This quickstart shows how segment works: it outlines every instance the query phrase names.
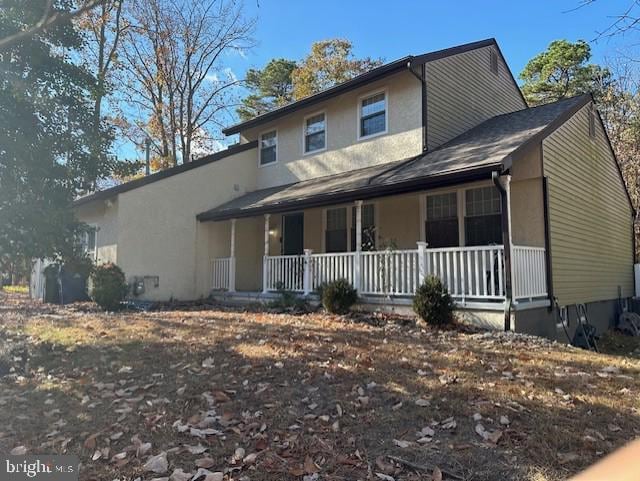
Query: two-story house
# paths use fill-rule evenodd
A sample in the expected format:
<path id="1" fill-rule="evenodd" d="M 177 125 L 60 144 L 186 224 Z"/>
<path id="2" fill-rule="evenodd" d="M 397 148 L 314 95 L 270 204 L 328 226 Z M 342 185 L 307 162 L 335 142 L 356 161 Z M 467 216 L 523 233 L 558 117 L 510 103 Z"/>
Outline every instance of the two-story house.
<path id="1" fill-rule="evenodd" d="M 593 320 L 604 326 L 614 318 L 617 296 L 633 295 L 632 207 L 604 128 L 589 94 L 534 108 L 527 106 L 495 40 L 491 39 L 397 60 L 327 90 L 225 129 L 227 135 L 239 135 L 240 142 L 229 149 L 77 200 L 74 207 L 80 220 L 96 227 L 87 244 L 98 262 L 115 261 L 136 285 L 139 298 L 148 300 L 195 299 L 212 294 L 229 300 L 265 300 L 282 288 L 307 296 L 325 281 L 346 277 L 357 289 L 365 306 L 408 306 L 415 288 L 428 273 L 441 276 L 465 317 L 491 326 L 556 336 L 556 325 L 549 307 L 554 296 L 561 305 L 587 303 Z"/>

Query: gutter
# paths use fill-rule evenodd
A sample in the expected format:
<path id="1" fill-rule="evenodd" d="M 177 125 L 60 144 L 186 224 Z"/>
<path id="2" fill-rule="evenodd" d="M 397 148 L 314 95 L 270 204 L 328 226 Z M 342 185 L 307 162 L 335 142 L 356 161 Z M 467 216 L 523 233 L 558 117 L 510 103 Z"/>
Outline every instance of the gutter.
<path id="1" fill-rule="evenodd" d="M 504 331 L 511 331 L 511 312 L 513 300 L 512 283 L 512 245 L 510 223 L 510 191 L 509 193 L 510 176 L 507 177 L 507 188 L 504 187 L 500 181 L 500 171 L 493 171 L 491 176 L 494 184 L 499 191 L 501 196 L 501 204 L 503 216 L 501 216 L 502 232 L 504 248 L 505 287 Z"/>
<path id="2" fill-rule="evenodd" d="M 427 109 L 426 74 L 426 62 L 419 63 L 420 71 L 420 76 L 415 72 L 413 64 L 414 58 L 411 58 L 407 63 L 407 68 L 412 75 L 416 77 L 421 84 L 421 120 L 422 142 L 422 152 L 426 153 L 428 149 L 427 134 L 427 119 L 428 113 Z"/>

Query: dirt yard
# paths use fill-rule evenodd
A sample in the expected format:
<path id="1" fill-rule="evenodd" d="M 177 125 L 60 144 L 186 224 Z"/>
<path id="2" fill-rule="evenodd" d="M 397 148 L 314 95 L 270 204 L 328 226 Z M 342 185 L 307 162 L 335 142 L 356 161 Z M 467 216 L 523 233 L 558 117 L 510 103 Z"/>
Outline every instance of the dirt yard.
<path id="1" fill-rule="evenodd" d="M 640 434 L 640 361 L 633 356 L 595 354 L 524 336 L 433 330 L 413 323 L 377 317 L 353 319 L 320 314 L 292 315 L 226 310 L 177 310 L 164 312 L 101 314 L 88 304 L 63 308 L 33 303 L 16 293 L 0 300 L 0 452 L 78 454 L 83 464 L 82 480 L 340 480 L 462 480 L 557 480 L 575 473 Z M 626 352 L 632 348 L 611 338 L 605 344 Z"/>

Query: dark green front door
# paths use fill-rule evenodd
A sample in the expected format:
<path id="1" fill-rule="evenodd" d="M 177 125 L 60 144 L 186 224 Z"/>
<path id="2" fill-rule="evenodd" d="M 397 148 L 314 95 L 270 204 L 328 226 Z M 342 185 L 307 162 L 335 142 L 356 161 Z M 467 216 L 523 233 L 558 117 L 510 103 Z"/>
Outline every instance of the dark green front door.
<path id="1" fill-rule="evenodd" d="M 283 215 L 283 255 L 299 255 L 303 253 L 304 245 L 303 237 L 304 227 L 304 213 L 296 213 L 294 214 L 287 214 Z"/>

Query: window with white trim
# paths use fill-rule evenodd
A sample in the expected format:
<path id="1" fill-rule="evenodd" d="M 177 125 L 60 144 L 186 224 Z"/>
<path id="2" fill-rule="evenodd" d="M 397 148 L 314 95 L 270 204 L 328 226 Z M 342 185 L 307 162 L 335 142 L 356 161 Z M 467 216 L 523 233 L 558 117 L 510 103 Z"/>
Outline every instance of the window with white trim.
<path id="1" fill-rule="evenodd" d="M 326 122 L 325 113 L 320 113 L 306 118 L 304 125 L 304 152 L 307 153 L 323 150 L 326 146 Z"/>
<path id="2" fill-rule="evenodd" d="M 326 253 L 337 252 L 347 252 L 347 211 L 346 207 L 326 209 L 325 247 Z"/>
<path id="3" fill-rule="evenodd" d="M 376 251 L 376 238 L 375 215 L 375 208 L 374 204 L 363 204 L 361 214 L 362 229 L 361 246 L 362 251 Z M 351 251 L 356 251 L 356 237 L 357 215 L 357 206 L 352 207 L 351 247 Z"/>
<path id="4" fill-rule="evenodd" d="M 380 92 L 365 98 L 360 101 L 360 122 L 359 129 L 361 138 L 367 137 L 386 132 L 387 127 L 386 110 L 386 92 Z"/>
<path id="5" fill-rule="evenodd" d="M 273 163 L 277 161 L 277 130 L 272 130 L 274 131 L 266 132 L 260 135 L 260 165 L 267 165 Z"/>
<path id="6" fill-rule="evenodd" d="M 426 221 L 425 225 L 426 241 L 430 248 L 452 247 L 459 246 L 458 206 L 456 192 L 428 195 L 426 199 Z"/>
<path id="7" fill-rule="evenodd" d="M 94 227 L 90 227 L 84 231 L 79 234 L 80 238 L 80 248 L 82 253 L 95 261 L 97 258 L 97 229 Z"/>
<path id="8" fill-rule="evenodd" d="M 465 190 L 465 245 L 471 246 L 497 244 L 502 244 L 501 205 L 501 197 L 497 188 L 493 186 Z"/>

